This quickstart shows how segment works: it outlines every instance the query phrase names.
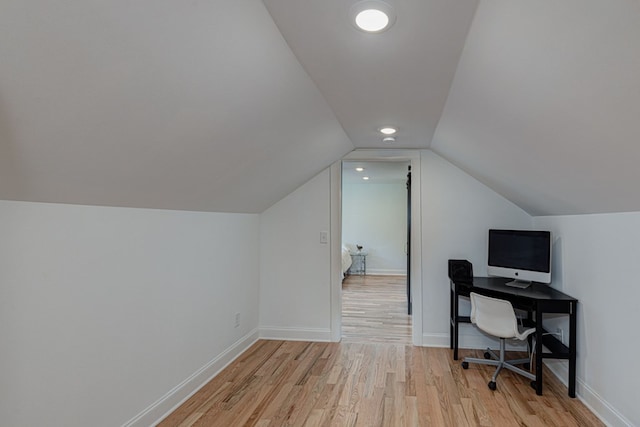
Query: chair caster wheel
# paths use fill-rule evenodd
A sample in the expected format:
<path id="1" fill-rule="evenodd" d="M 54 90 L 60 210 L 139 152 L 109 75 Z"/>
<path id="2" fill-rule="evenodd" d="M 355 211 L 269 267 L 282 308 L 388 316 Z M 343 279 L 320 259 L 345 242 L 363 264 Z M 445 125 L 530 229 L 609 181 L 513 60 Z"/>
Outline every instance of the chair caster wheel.
<path id="1" fill-rule="evenodd" d="M 534 390 L 537 390 L 537 386 L 536 381 L 532 381 L 531 380 L 530 385 Z"/>
<path id="2" fill-rule="evenodd" d="M 491 355 L 487 350 L 484 354 L 484 358 L 487 359 L 491 359 Z"/>
<path id="3" fill-rule="evenodd" d="M 469 366 L 468 362 L 464 361 L 461 364 L 462 368 L 466 370 L 466 368 L 467 370 Z"/>
<path id="4" fill-rule="evenodd" d="M 496 389 L 496 382 L 492 381 L 491 380 L 488 384 L 489 389 L 491 389 L 493 391 L 497 390 Z"/>

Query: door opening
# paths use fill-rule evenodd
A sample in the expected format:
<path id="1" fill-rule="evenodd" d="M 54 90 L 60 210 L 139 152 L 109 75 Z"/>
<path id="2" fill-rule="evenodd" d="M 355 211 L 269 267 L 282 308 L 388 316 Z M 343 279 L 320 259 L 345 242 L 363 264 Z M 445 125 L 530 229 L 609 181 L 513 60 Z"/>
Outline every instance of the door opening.
<path id="1" fill-rule="evenodd" d="M 343 262 L 350 263 L 348 268 L 343 264 L 344 278 L 342 284 L 342 340 L 353 342 L 399 342 L 412 343 L 411 249 L 411 202 L 410 161 L 344 161 L 342 165 L 342 222 L 341 226 Z"/>

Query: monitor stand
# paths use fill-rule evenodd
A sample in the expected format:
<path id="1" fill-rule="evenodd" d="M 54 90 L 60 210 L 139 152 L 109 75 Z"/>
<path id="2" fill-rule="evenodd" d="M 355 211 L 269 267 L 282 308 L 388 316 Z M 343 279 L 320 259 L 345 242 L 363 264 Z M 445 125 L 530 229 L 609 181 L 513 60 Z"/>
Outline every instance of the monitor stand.
<path id="1" fill-rule="evenodd" d="M 531 281 L 527 281 L 517 280 L 518 279 L 504 283 L 507 286 L 523 289 L 527 288 L 531 285 Z"/>

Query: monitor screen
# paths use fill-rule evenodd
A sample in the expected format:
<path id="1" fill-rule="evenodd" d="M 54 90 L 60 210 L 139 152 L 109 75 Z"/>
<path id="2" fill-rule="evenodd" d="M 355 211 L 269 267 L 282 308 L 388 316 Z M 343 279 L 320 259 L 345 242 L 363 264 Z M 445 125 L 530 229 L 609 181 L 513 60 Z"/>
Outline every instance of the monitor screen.
<path id="1" fill-rule="evenodd" d="M 533 281 L 551 283 L 551 235 L 550 231 L 514 230 L 497 230 L 493 229 L 489 231 L 488 248 L 488 271 L 490 275 L 512 278 L 524 281 Z"/>

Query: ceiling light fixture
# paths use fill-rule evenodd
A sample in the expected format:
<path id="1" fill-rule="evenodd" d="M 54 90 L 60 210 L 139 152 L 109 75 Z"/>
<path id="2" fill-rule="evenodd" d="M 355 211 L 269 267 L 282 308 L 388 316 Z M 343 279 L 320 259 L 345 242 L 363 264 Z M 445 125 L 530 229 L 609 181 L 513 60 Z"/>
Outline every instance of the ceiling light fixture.
<path id="1" fill-rule="evenodd" d="M 396 133 L 397 131 L 397 129 L 393 127 L 384 127 L 379 129 L 380 132 L 385 135 L 392 135 Z"/>
<path id="2" fill-rule="evenodd" d="M 368 32 L 378 32 L 386 28 L 389 22 L 389 17 L 382 11 L 375 9 L 367 9 L 360 12 L 356 15 L 355 21 L 357 26 L 361 29 Z"/>
<path id="3" fill-rule="evenodd" d="M 364 168 L 362 167 L 357 167 L 354 169 L 358 172 L 363 172 L 364 170 Z"/>
<path id="4" fill-rule="evenodd" d="M 391 136 L 384 137 L 382 141 L 386 143 L 394 143 L 396 140 L 396 138 Z"/>
<path id="5" fill-rule="evenodd" d="M 370 33 L 379 33 L 384 31 L 390 27 L 395 21 L 395 14 L 392 7 L 383 1 L 375 0 L 365 0 L 355 4 L 351 9 L 350 18 L 358 29 Z"/>
<path id="6" fill-rule="evenodd" d="M 369 180 L 369 177 L 367 176 L 365 176 L 361 178 L 364 180 Z"/>

